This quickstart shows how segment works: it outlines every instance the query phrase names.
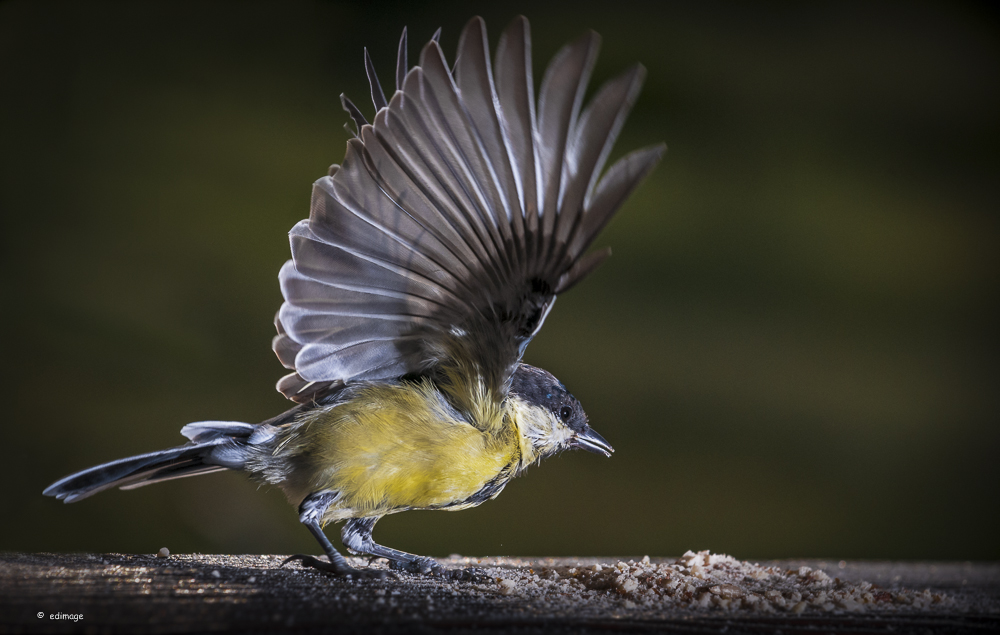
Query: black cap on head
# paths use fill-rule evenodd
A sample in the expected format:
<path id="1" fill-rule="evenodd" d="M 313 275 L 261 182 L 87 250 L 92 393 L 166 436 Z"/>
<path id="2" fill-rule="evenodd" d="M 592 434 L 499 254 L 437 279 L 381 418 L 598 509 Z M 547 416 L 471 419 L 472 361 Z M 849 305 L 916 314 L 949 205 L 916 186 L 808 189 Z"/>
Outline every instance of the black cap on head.
<path id="1" fill-rule="evenodd" d="M 588 429 L 587 417 L 580 403 L 554 375 L 542 369 L 522 363 L 513 374 L 510 391 L 523 400 L 533 405 L 544 407 L 552 412 L 568 427 L 576 432 L 582 432 Z"/>

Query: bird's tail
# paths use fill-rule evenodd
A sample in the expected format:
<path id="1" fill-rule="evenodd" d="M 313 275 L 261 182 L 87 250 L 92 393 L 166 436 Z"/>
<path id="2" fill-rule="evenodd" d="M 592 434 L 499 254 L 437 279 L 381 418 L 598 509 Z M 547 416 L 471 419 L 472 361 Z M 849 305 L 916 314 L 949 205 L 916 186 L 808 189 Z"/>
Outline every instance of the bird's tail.
<path id="1" fill-rule="evenodd" d="M 162 481 L 230 469 L 241 469 L 245 461 L 243 449 L 249 443 L 254 443 L 254 432 L 263 433 L 262 426 L 238 422 L 205 421 L 185 425 L 180 432 L 191 441 L 182 446 L 121 459 L 86 469 L 63 478 L 49 486 L 43 493 L 68 503 L 77 501 L 109 488 L 131 489 Z"/>

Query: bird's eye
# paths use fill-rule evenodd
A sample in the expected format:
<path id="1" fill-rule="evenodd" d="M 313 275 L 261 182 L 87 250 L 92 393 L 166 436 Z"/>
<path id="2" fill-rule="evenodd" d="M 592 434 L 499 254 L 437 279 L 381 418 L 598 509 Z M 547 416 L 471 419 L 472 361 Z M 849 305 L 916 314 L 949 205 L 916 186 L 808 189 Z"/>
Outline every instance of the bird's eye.
<path id="1" fill-rule="evenodd" d="M 560 419 L 565 422 L 569 420 L 572 415 L 572 409 L 568 406 L 563 406 L 559 412 Z"/>

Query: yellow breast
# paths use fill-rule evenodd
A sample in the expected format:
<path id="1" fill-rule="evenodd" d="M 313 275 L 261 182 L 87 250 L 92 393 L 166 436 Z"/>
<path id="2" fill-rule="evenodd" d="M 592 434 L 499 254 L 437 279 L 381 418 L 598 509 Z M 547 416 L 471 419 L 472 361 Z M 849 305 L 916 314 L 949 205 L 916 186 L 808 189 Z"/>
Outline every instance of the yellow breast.
<path id="1" fill-rule="evenodd" d="M 360 516 L 381 515 L 412 508 L 438 508 L 464 501 L 477 492 L 519 458 L 520 446 L 513 426 L 482 426 L 501 433 L 487 433 L 461 419 L 429 382 L 366 387 L 345 403 L 316 411 L 296 426 L 296 430 L 276 452 L 296 453 L 295 462 L 309 474 L 308 482 L 300 482 L 300 487 L 310 491 L 332 490 L 341 495 L 323 519 L 327 522 Z"/>

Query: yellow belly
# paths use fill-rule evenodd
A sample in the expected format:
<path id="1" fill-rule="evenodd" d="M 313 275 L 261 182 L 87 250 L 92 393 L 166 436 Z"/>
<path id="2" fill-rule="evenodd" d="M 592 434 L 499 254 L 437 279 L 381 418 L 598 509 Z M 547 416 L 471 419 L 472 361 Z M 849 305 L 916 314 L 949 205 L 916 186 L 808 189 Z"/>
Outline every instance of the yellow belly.
<path id="1" fill-rule="evenodd" d="M 367 387 L 346 403 L 315 411 L 300 422 L 278 452 L 295 453 L 296 471 L 303 470 L 308 479 L 297 479 L 296 492 L 286 492 L 294 499 L 315 491 L 328 490 L 339 492 L 339 497 L 324 517 L 324 522 L 364 516 L 382 515 L 405 509 L 438 508 L 464 501 L 481 489 L 518 458 L 519 445 L 513 431 L 488 434 L 464 421 L 441 398 L 430 383 Z"/>

